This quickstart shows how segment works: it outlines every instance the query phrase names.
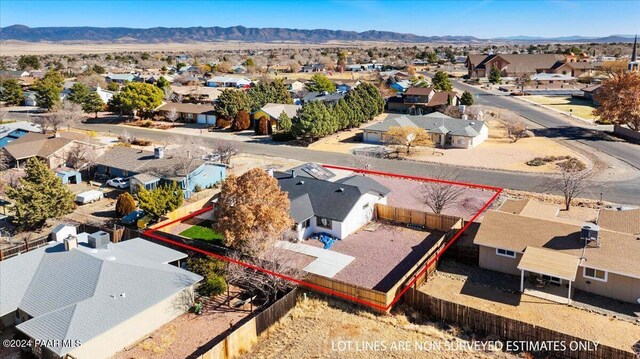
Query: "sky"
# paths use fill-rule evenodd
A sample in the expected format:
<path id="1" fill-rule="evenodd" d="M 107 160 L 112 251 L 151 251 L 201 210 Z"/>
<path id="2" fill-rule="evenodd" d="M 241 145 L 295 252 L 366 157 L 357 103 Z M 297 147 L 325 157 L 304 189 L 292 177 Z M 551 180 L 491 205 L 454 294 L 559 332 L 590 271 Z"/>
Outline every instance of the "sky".
<path id="1" fill-rule="evenodd" d="M 463 1 L 376 0 L 320 1 L 290 0 L 264 1 L 177 1 L 167 0 L 145 1 L 102 1 L 96 0 L 74 1 L 44 1 L 0 0 L 0 23 L 2 27 L 19 24 L 35 27 L 60 26 L 131 27 L 137 28 L 211 26 L 281 27 L 299 29 L 321 29 L 362 31 L 371 30 L 390 31 L 428 36 L 457 35 L 469 35 L 481 38 L 488 38 L 520 35 L 550 37 L 575 35 L 600 37 L 615 34 L 640 34 L 640 0 L 596 1 L 543 0 L 537 1 L 505 1 L 497 0 Z"/>

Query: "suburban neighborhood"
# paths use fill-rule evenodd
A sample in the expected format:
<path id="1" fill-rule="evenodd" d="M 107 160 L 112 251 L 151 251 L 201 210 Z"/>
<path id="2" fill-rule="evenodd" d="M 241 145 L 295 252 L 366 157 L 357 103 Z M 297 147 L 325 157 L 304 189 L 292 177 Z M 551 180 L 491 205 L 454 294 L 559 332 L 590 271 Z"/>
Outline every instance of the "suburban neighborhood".
<path id="1" fill-rule="evenodd" d="M 0 358 L 141 358 L 573 358 L 577 359 L 640 358 L 640 73 L 637 15 L 639 2 L 404 2 L 376 1 L 285 4 L 274 2 L 167 2 L 160 3 L 99 1 L 86 3 L 10 1 L 0 3 L 0 261 Z M 404 6 L 429 10 L 431 21 L 411 23 L 381 20 Z M 83 22 L 90 10 L 100 14 L 92 24 Z M 497 28 L 493 15 L 505 16 Z M 566 13 L 589 22 L 576 23 Z"/>

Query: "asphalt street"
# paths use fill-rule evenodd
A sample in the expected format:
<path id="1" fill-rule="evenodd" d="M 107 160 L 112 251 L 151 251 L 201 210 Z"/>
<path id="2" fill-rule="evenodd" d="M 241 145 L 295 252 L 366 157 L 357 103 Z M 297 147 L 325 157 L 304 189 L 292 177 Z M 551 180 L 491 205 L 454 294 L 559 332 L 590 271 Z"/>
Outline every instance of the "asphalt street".
<path id="1" fill-rule="evenodd" d="M 506 188 L 538 192 L 548 192 L 548 185 L 549 177 L 536 174 L 459 167 L 460 180 L 467 182 Z M 305 148 L 274 144 L 235 141 L 239 151 L 246 153 L 286 158 L 309 162 L 316 162 L 344 166 L 354 166 L 354 159 L 352 155 L 330 152 L 312 150 Z M 621 203 L 640 205 L 640 178 L 631 181 L 604 183 L 590 183 L 588 192 L 584 193 L 583 197 L 598 199 L 601 192 L 605 200 Z M 443 169 L 441 165 L 418 162 L 387 159 L 370 159 L 371 169 L 376 170 L 403 174 L 429 177 L 439 173 Z M 168 136 L 165 131 L 147 129 L 135 127 L 129 127 L 125 128 L 116 124 L 87 122 L 76 126 L 77 128 L 119 135 L 125 131 L 132 136 L 158 141 L 166 141 Z M 204 141 L 212 144 L 219 140 L 205 136 L 201 136 Z M 169 136 L 179 138 L 189 136 L 173 134 Z"/>

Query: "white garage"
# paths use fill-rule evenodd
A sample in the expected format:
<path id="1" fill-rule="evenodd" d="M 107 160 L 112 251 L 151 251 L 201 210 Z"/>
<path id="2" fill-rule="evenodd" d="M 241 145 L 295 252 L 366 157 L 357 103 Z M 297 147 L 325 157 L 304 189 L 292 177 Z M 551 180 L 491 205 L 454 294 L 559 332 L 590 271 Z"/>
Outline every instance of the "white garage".
<path id="1" fill-rule="evenodd" d="M 373 131 L 364 131 L 363 138 L 363 142 L 367 143 L 378 144 L 382 143 L 382 134 L 381 132 Z"/>
<path id="2" fill-rule="evenodd" d="M 197 122 L 198 124 L 202 124 L 215 125 L 216 121 L 216 117 L 215 114 L 206 114 L 202 113 L 204 114 L 198 114 L 197 117 Z"/>

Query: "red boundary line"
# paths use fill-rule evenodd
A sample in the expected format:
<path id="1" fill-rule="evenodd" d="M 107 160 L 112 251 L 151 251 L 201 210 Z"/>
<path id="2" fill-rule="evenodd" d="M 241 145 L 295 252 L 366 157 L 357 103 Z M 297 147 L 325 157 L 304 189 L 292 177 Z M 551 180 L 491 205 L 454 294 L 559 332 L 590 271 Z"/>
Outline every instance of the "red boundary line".
<path id="1" fill-rule="evenodd" d="M 377 309 L 385 311 L 389 310 L 416 281 L 422 275 L 427 271 L 462 234 L 491 204 L 501 193 L 504 189 L 497 187 L 437 179 L 416 176 L 402 175 L 387 172 L 366 170 L 330 165 L 322 165 L 327 168 L 392 177 L 423 181 L 427 181 L 490 190 L 496 192 L 471 219 L 467 224 L 457 231 L 445 247 L 438 252 L 425 266 L 403 289 L 392 301 L 388 306 L 384 306 L 355 297 L 338 292 L 263 268 L 255 265 L 217 254 L 186 244 L 165 238 L 155 233 L 156 231 L 169 225 L 198 215 L 213 209 L 213 206 L 204 208 L 154 228 L 149 229 L 143 232 L 143 235 L 202 254 L 242 266 L 287 280 L 300 285 L 335 296 Z"/>

